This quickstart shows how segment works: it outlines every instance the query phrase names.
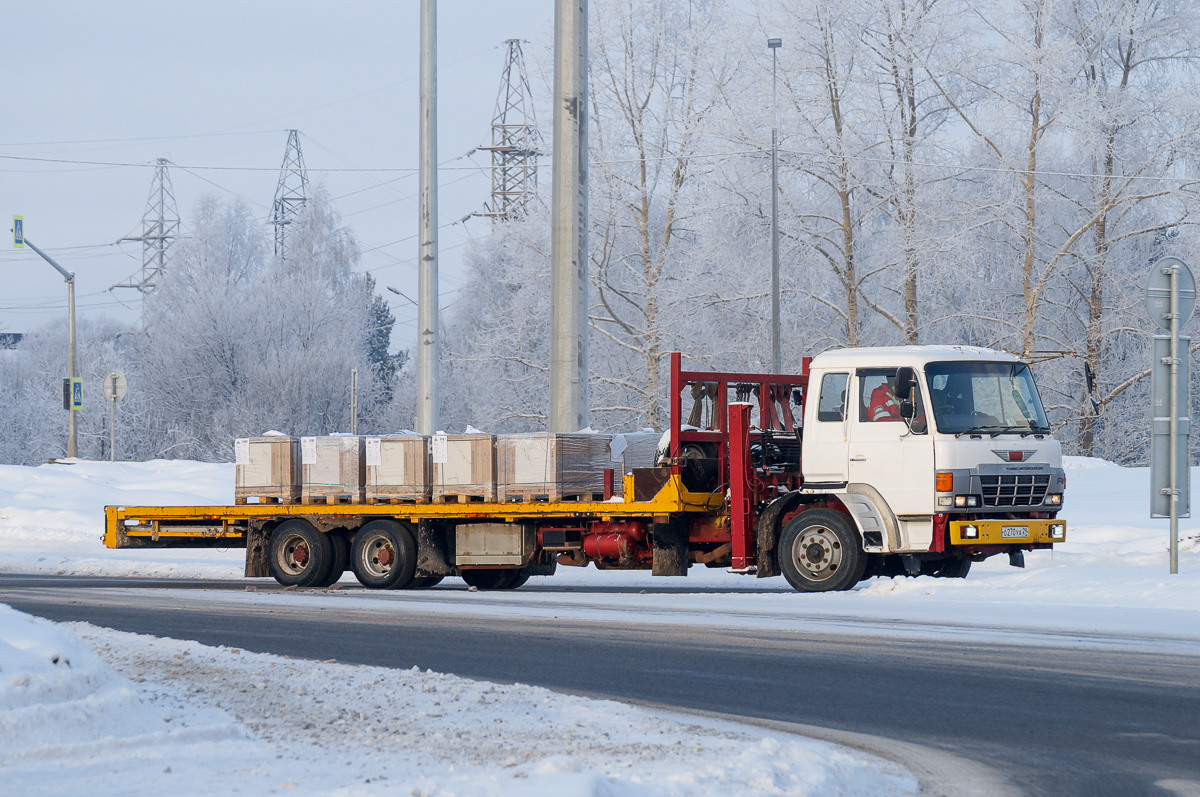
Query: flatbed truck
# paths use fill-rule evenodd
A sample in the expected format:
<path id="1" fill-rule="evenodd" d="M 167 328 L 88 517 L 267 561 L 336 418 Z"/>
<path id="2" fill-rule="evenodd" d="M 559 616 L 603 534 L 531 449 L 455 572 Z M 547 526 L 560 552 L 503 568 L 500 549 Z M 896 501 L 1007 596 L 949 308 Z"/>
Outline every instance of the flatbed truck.
<path id="1" fill-rule="evenodd" d="M 966 346 L 909 346 L 834 350 L 804 360 L 799 374 L 785 375 L 684 371 L 680 353 L 671 354 L 670 426 L 654 467 L 636 468 L 623 476 L 621 496 L 595 501 L 369 504 L 244 504 L 228 506 L 106 506 L 105 543 L 110 548 L 163 547 L 244 547 L 246 577 L 272 576 L 284 586 L 326 587 L 350 570 L 368 589 L 428 588 L 450 575 L 480 589 L 516 589 L 533 576 L 553 574 L 558 566 L 594 566 L 600 569 L 647 569 L 657 576 L 685 576 L 693 564 L 761 577 L 782 576 L 801 592 L 842 591 L 873 575 L 966 576 L 972 562 L 1005 553 L 1015 566 L 1023 566 L 1023 553 L 1066 540 L 1066 523 L 1058 517 L 1066 487 L 1059 443 L 1053 438 L 1028 365 L 1011 354 Z M 686 420 L 682 410 L 689 395 L 693 404 Z"/>

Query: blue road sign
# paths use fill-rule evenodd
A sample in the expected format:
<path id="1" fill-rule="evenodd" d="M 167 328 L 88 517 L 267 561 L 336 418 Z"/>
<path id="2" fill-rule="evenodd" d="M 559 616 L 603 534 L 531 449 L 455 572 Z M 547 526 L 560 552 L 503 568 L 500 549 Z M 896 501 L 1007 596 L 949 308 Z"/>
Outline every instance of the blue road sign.
<path id="1" fill-rule="evenodd" d="M 71 410 L 77 410 L 82 409 L 83 405 L 83 395 L 82 397 L 83 382 L 82 378 L 76 378 L 72 380 L 72 403 Z"/>
<path id="2" fill-rule="evenodd" d="M 14 248 L 24 248 L 23 221 L 23 217 L 19 216 L 14 216 L 14 223 L 13 227 L 14 239 Z"/>

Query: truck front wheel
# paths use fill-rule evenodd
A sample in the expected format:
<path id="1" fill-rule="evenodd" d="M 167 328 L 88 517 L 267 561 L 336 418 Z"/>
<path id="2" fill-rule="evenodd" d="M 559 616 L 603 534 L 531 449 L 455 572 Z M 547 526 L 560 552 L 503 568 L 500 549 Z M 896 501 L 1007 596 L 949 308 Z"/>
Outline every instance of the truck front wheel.
<path id="1" fill-rule="evenodd" d="M 401 589 L 413 579 L 416 565 L 416 545 L 412 533 L 402 524 L 394 521 L 381 519 L 370 522 L 362 526 L 355 536 L 351 552 L 351 567 L 356 577 L 363 586 L 373 589 Z"/>
<path id="2" fill-rule="evenodd" d="M 842 513 L 827 509 L 812 509 L 801 513 L 788 522 L 781 535 L 778 545 L 778 558 L 783 575 L 790 585 L 802 592 L 836 591 L 850 589 L 860 580 L 867 564 L 867 558 L 847 517 Z"/>
<path id="3" fill-rule="evenodd" d="M 281 585 L 290 586 L 311 587 L 320 584 L 327 576 L 332 565 L 333 553 L 329 539 L 305 520 L 293 519 L 280 524 L 272 533 L 269 546 L 268 559 L 270 573 Z"/>

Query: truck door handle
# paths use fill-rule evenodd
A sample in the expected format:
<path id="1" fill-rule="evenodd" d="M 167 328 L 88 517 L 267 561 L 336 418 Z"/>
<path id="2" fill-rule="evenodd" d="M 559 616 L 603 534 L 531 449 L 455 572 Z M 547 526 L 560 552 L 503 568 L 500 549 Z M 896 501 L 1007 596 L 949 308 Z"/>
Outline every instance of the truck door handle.
<path id="1" fill-rule="evenodd" d="M 861 462 L 866 461 L 866 457 L 862 455 L 851 456 L 850 461 L 855 462 Z"/>

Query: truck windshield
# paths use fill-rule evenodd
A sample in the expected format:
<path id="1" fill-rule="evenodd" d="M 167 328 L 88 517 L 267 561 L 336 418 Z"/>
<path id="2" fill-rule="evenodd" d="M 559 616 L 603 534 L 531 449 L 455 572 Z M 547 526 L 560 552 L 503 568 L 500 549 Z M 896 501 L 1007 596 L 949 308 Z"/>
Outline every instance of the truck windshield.
<path id="1" fill-rule="evenodd" d="M 1027 434 L 1050 432 L 1049 426 L 1029 368 L 1026 364 L 1017 362 L 945 362 L 927 364 L 925 371 L 938 432 L 950 434 L 976 433 L 996 435 L 1008 433 Z"/>

